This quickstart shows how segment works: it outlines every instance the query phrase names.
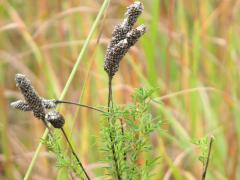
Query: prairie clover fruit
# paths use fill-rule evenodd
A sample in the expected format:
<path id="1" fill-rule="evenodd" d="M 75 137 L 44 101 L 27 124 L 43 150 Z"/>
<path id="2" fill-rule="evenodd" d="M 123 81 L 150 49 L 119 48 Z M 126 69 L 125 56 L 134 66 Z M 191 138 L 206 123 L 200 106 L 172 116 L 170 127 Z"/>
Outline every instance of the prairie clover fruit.
<path id="1" fill-rule="evenodd" d="M 127 8 L 127 12 L 125 14 L 125 18 L 121 24 L 116 25 L 114 29 L 112 34 L 112 38 L 108 46 L 107 51 L 105 57 L 104 66 L 104 70 L 108 73 L 109 77 L 113 77 L 118 70 L 119 68 L 119 64 L 121 60 L 128 51 L 138 40 L 146 31 L 146 29 L 145 25 L 142 25 L 134 29 L 132 29 L 139 16 L 142 12 L 143 10 L 143 6 L 141 2 L 135 2 L 135 3 L 131 5 Z"/>
<path id="2" fill-rule="evenodd" d="M 40 97 L 32 85 L 30 81 L 25 75 L 21 74 L 16 74 L 15 79 L 17 87 L 19 88 L 21 92 L 24 97 L 25 101 L 23 100 L 18 100 L 10 104 L 13 108 L 24 111 L 32 111 L 35 117 L 38 119 L 42 120 L 46 126 L 48 121 L 55 127 L 59 128 L 60 126 L 62 127 L 64 123 L 64 120 L 62 116 L 58 112 L 52 111 L 48 113 L 47 114 L 46 109 L 50 109 L 55 108 L 57 104 L 57 100 L 47 100 Z M 48 119 L 45 118 L 48 117 Z"/>
<path id="3" fill-rule="evenodd" d="M 19 100 L 21 101 L 18 101 L 11 103 L 11 106 L 17 109 L 18 109 L 26 111 L 33 111 L 33 113 L 35 117 L 44 121 L 45 119 L 45 110 L 42 100 L 31 84 L 30 80 L 25 77 L 27 76 L 20 74 L 16 74 L 15 78 L 16 84 L 19 89 L 24 97 L 24 98 L 26 102 Z"/>

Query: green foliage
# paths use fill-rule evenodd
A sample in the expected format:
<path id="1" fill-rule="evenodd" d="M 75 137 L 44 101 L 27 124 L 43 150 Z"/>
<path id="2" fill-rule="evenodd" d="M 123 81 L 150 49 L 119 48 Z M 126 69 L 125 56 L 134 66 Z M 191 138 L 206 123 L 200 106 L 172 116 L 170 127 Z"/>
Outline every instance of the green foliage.
<path id="1" fill-rule="evenodd" d="M 199 157 L 198 158 L 201 162 L 203 165 L 204 166 L 206 165 L 208 154 L 208 137 L 204 137 L 198 140 L 193 140 L 193 144 L 197 145 L 200 149 L 201 153 Z"/>
<path id="2" fill-rule="evenodd" d="M 137 89 L 133 96 L 133 103 L 125 106 L 121 107 L 115 105 L 111 107 L 110 112 L 106 117 L 108 120 L 108 125 L 105 123 L 103 123 L 102 134 L 104 145 L 103 151 L 104 151 L 106 158 L 106 162 L 110 164 L 107 168 L 108 172 L 111 176 L 116 177 L 117 175 L 116 169 L 114 169 L 115 165 L 112 149 L 114 147 L 115 152 L 117 159 L 117 165 L 119 169 L 122 179 L 144 179 L 150 176 L 156 162 L 157 158 L 148 159 L 146 154 L 150 154 L 152 146 L 149 137 L 151 133 L 159 127 L 161 122 L 157 118 L 153 118 L 149 108 L 150 95 L 153 93 L 153 90 L 146 90 L 142 88 Z"/>
<path id="3" fill-rule="evenodd" d="M 63 148 L 62 150 L 60 145 L 61 141 L 61 133 L 60 133 L 55 130 L 53 134 L 53 136 L 48 136 L 48 138 L 47 139 L 43 139 L 41 140 L 43 144 L 45 144 L 50 152 L 54 153 L 54 154 L 56 157 L 56 167 L 58 167 L 60 171 L 60 169 L 65 168 L 69 170 L 74 172 L 78 177 L 81 177 L 82 175 L 82 171 L 81 173 L 78 164 L 76 160 L 73 156 L 72 153 L 69 156 L 66 152 L 65 154 Z"/>

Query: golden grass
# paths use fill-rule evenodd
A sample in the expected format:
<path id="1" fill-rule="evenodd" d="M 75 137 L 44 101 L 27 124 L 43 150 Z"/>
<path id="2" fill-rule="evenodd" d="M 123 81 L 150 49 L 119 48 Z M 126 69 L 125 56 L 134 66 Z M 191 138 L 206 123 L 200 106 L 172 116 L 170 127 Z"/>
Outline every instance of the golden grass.
<path id="1" fill-rule="evenodd" d="M 215 138 L 207 179 L 238 179 L 240 170 L 239 162 L 240 122 L 239 82 L 240 76 L 239 62 L 240 56 L 239 26 L 240 16 L 240 0 L 207 1 L 167 0 L 162 1 L 156 0 L 149 1 L 143 0 L 145 7 L 143 17 L 140 21 L 147 25 L 148 31 L 141 41 L 131 50 L 121 63 L 120 70 L 113 82 L 114 102 L 121 104 L 131 101 L 131 92 L 136 88 L 141 86 L 146 87 L 154 86 L 159 88 L 155 94 L 155 100 L 162 100 L 160 104 L 153 104 L 152 108 L 155 115 L 161 114 L 164 122 L 163 130 L 154 134 L 152 138 L 154 154 L 162 158 L 156 169 L 157 179 L 199 179 L 203 168 L 197 159 L 199 153 L 197 148 L 191 144 L 191 139 L 213 134 Z M 0 179 L 22 179 L 24 175 L 44 129 L 41 123 L 28 113 L 22 113 L 9 108 L 9 102 L 20 96 L 15 86 L 14 75 L 20 72 L 27 75 L 39 91 L 41 95 L 47 98 L 59 98 L 80 51 L 85 41 L 102 3 L 94 0 L 84 1 L 73 0 L 69 1 L 22 1 L 12 0 L 10 1 L 0 1 L 0 133 L 1 140 L 0 151 L 0 162 L 2 169 Z M 122 1 L 112 0 L 106 16 L 102 20 L 81 61 L 64 99 L 99 106 L 106 106 L 107 96 L 107 76 L 103 69 L 103 57 L 113 28 L 122 17 L 125 7 L 134 1 L 126 0 Z M 103 175 L 100 169 L 102 156 L 99 150 L 101 146 L 99 131 L 99 114 L 74 107 L 65 106 L 62 111 L 68 122 L 68 132 L 72 134 L 72 139 L 80 156 L 91 172 L 98 176 Z M 67 173 L 57 171 L 54 165 L 54 157 L 42 150 L 30 179 L 53 179 Z"/>

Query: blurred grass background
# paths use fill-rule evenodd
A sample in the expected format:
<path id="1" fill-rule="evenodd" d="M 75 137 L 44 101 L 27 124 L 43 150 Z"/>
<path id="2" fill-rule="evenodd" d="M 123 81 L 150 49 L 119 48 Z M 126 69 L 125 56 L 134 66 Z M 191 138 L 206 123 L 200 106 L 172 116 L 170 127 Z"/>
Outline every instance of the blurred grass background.
<path id="1" fill-rule="evenodd" d="M 121 67 L 113 82 L 114 102 L 121 104 L 131 102 L 131 94 L 137 87 L 159 87 L 154 97 L 162 103 L 152 105 L 153 112 L 156 116 L 161 114 L 164 124 L 161 131 L 152 134 L 153 155 L 162 157 L 155 170 L 156 179 L 200 179 L 203 165 L 198 161 L 199 149 L 191 144 L 192 139 L 198 139 L 207 135 L 214 135 L 215 139 L 207 179 L 240 179 L 239 153 L 240 123 L 240 90 L 239 85 L 240 77 L 240 0 L 234 0 L 191 1 L 185 0 L 142 0 L 145 10 L 138 24 L 143 23 L 147 26 L 148 32 L 127 55 L 121 63 Z M 34 1 L 12 0 L 0 0 L 0 135 L 1 139 L 0 150 L 0 179 L 22 179 L 44 130 L 42 123 L 38 121 L 29 113 L 20 112 L 9 108 L 9 102 L 22 97 L 15 86 L 14 77 L 16 73 L 22 73 L 27 75 L 41 95 L 47 98 L 58 98 L 67 80 L 89 31 L 103 1 L 99 0 L 82 1 L 78 0 Z M 96 32 L 90 43 L 83 59 L 65 98 L 66 100 L 77 101 L 96 106 L 105 106 L 107 102 L 107 76 L 103 69 L 104 54 L 114 26 L 122 19 L 125 8 L 135 1 L 129 0 L 111 0 L 109 7 Z M 61 110 L 67 121 L 66 127 L 82 160 L 89 171 L 98 176 L 102 176 L 101 163 L 102 155 L 100 151 L 101 145 L 99 134 L 99 114 L 88 110 L 69 106 L 62 106 Z M 55 166 L 53 155 L 42 149 L 30 179 L 66 179 L 66 173 L 58 172 Z"/>

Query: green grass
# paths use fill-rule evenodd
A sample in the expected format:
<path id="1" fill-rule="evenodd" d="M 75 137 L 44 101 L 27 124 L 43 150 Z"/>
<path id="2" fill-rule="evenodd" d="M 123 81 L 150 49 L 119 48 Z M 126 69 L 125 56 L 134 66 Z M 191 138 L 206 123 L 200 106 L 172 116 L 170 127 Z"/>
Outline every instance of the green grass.
<path id="1" fill-rule="evenodd" d="M 161 115 L 164 122 L 163 130 L 155 134 L 152 138 L 155 153 L 162 158 L 156 168 L 157 178 L 162 179 L 168 177 L 178 179 L 189 179 L 194 176 L 197 180 L 201 176 L 202 166 L 197 159 L 200 154 L 199 149 L 191 143 L 191 139 L 199 139 L 207 135 L 214 135 L 215 139 L 207 179 L 238 179 L 240 175 L 239 156 L 240 122 L 239 83 L 240 75 L 239 67 L 240 47 L 239 34 L 240 6 L 239 1 L 193 1 L 155 0 L 151 1 L 143 0 L 145 8 L 143 15 L 138 24 L 143 23 L 147 26 L 148 32 L 127 55 L 121 63 L 120 70 L 113 82 L 114 103 L 124 104 L 131 101 L 131 92 L 138 87 L 159 87 L 154 96 L 161 104 L 152 103 L 152 112 L 156 115 Z M 46 156 L 46 149 L 35 151 L 44 130 L 42 124 L 29 113 L 21 113 L 9 108 L 9 103 L 20 95 L 15 87 L 14 74 L 20 72 L 26 74 L 37 88 L 41 96 L 48 98 L 62 98 L 96 106 L 106 106 L 107 92 L 107 76 L 103 69 L 103 57 L 114 25 L 118 23 L 130 1 L 111 1 L 106 15 L 94 24 L 95 17 L 101 12 L 100 8 L 103 2 L 91 0 L 86 2 L 74 0 L 70 1 L 50 1 L 44 0 L 37 2 L 11 0 L 7 2 L 0 2 L 0 133 L 1 138 L 0 153 L 0 161 L 4 166 L 0 179 L 12 179 L 23 178 L 34 154 L 38 157 L 31 167 L 30 177 L 48 177 L 62 179 L 66 176 L 66 171 L 58 172 L 55 167 L 53 156 Z M 67 133 L 72 136 L 74 146 L 85 165 L 97 176 L 101 175 L 100 166 L 102 155 L 99 151 L 101 147 L 99 121 L 102 117 L 98 114 L 87 110 L 66 106 L 61 106 L 61 111 L 67 120 L 66 129 Z M 51 22 L 38 32 L 45 22 Z"/>

